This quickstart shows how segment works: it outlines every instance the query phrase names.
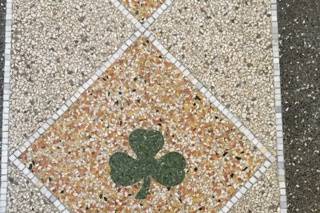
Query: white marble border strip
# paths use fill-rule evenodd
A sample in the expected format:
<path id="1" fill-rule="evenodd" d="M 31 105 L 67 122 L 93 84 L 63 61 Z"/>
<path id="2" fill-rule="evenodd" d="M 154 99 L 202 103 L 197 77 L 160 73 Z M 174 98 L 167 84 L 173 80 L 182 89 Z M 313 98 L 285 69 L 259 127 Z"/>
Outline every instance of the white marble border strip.
<path id="1" fill-rule="evenodd" d="M 8 123 L 9 117 L 9 105 L 10 89 L 11 55 L 11 42 L 12 20 L 12 0 L 6 0 L 6 5 L 5 28 L 5 48 L 4 59 L 5 57 L 4 66 L 4 76 L 3 85 L 4 89 L 3 94 L 3 100 L 2 129 L 2 135 L 1 144 L 2 148 L 1 155 L 1 177 L 0 200 L 0 213 L 6 212 L 7 200 L 7 195 L 8 177 L 7 172 L 8 174 L 8 145 L 9 147 L 8 141 L 9 121 Z"/>
<path id="2" fill-rule="evenodd" d="M 276 146 L 277 153 L 277 158 L 278 174 L 280 193 L 280 213 L 287 213 L 287 198 L 286 194 L 285 173 L 284 151 L 283 136 L 282 110 L 281 95 L 281 89 L 279 57 L 279 36 L 278 29 L 277 6 L 277 0 L 271 0 L 271 8 L 272 30 L 272 35 L 273 57 L 274 79 L 275 95 L 276 127 L 276 133 L 277 147 Z"/>
<path id="3" fill-rule="evenodd" d="M 228 201 L 224 207 L 220 209 L 219 213 L 225 213 L 229 212 L 232 207 L 244 196 L 246 192 L 250 190 L 258 181 L 261 177 L 265 175 L 268 169 L 272 164 L 269 160 L 266 160 L 254 174 L 242 187 L 238 190 L 232 198 Z"/>
<path id="4" fill-rule="evenodd" d="M 245 135 L 251 143 L 255 146 L 262 152 L 264 156 L 272 162 L 276 160 L 274 157 L 268 150 L 255 136 L 240 120 L 237 116 L 236 116 L 217 99 L 199 80 L 192 75 L 191 71 L 187 68 L 174 57 L 156 38 L 152 32 L 147 30 L 143 33 L 164 56 L 169 61 L 175 65 L 182 73 L 184 77 L 194 85 L 207 99 L 211 104 L 215 107 L 227 118 L 237 127 L 239 131 Z"/>

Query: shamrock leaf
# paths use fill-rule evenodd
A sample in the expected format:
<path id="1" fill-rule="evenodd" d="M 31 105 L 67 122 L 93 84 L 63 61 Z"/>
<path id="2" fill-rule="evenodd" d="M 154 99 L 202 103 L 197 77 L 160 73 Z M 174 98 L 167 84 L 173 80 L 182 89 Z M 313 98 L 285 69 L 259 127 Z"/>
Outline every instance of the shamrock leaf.
<path id="1" fill-rule="evenodd" d="M 164 139 L 160 131 L 137 129 L 132 132 L 129 137 L 129 143 L 136 155 L 137 159 L 131 157 L 125 153 L 121 152 L 114 153 L 110 158 L 109 162 L 111 169 L 111 179 L 117 184 L 123 186 L 129 186 L 143 179 L 143 183 L 142 187 L 136 196 L 137 199 L 143 199 L 147 196 L 151 182 L 151 177 L 164 186 L 169 187 L 177 185 L 181 183 L 185 176 L 184 170 L 186 166 L 186 162 L 183 156 L 176 152 L 172 152 L 168 153 L 159 159 L 160 160 L 155 159 L 155 155 L 160 151 L 164 144 Z"/>

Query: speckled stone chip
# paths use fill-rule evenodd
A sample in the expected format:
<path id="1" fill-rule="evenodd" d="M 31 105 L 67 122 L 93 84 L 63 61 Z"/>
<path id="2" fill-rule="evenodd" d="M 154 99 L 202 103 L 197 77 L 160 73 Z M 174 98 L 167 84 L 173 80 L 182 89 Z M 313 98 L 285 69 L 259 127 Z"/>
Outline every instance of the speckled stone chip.
<path id="1" fill-rule="evenodd" d="M 192 212 L 200 209 L 207 212 L 214 212 L 222 208 L 249 179 L 264 160 L 263 156 L 232 123 L 225 118 L 182 74 L 172 63 L 168 62 L 160 52 L 145 38 L 140 38 L 110 67 L 79 98 L 40 138 L 20 156 L 21 160 L 67 208 L 74 212 L 147 211 L 167 211 L 171 212 L 182 211 Z M 180 184 L 170 187 L 165 187 L 152 178 L 149 193 L 145 199 L 136 199 L 135 197 L 142 185 L 142 181 L 126 186 L 115 184 L 110 175 L 109 159 L 114 153 L 123 152 L 134 158 L 136 154 L 129 145 L 129 134 L 138 128 L 153 129 L 161 133 L 165 142 L 162 149 L 154 156 L 156 160 L 170 152 L 179 152 L 185 160 L 185 167 L 180 167 L 186 175 Z"/>

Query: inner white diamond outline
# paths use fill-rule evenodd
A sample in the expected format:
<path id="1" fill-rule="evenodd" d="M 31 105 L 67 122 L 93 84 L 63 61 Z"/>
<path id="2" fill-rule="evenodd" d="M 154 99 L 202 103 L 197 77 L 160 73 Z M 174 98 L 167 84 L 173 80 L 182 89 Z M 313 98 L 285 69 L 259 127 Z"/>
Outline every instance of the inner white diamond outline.
<path id="1" fill-rule="evenodd" d="M 122 56 L 125 51 L 137 40 L 142 36 L 148 38 L 167 60 L 176 66 L 182 73 L 185 79 L 191 82 L 207 99 L 211 104 L 215 107 L 229 120 L 234 124 L 241 133 L 244 134 L 251 143 L 258 148 L 261 153 L 265 156 L 266 160 L 254 174 L 236 193 L 219 212 L 228 212 L 235 203 L 244 195 L 246 191 L 252 187 L 261 176 L 265 174 L 267 170 L 275 160 L 275 158 L 268 150 L 243 123 L 210 92 L 198 79 L 194 77 L 188 68 L 181 63 L 158 41 L 153 33 L 147 30 L 165 10 L 166 11 L 172 3 L 172 0 L 167 0 L 142 24 L 117 0 L 110 0 L 134 25 L 138 30 L 131 35 L 126 42 L 125 41 L 115 53 L 108 57 L 108 60 L 97 70 L 93 76 L 82 85 L 78 89 L 57 111 L 32 134 L 32 136 L 16 149 L 9 159 L 15 166 L 39 188 L 41 193 L 53 203 L 57 207 L 60 212 L 69 212 L 66 206 L 57 198 L 53 194 L 18 158 L 29 147 L 52 125 L 57 121 L 81 95 L 86 90 L 118 59 Z"/>

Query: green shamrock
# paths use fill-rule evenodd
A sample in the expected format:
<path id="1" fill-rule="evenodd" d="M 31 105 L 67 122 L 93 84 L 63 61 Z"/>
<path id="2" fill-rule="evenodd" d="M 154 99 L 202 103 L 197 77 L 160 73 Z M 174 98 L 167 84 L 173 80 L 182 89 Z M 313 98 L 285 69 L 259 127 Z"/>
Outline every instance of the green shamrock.
<path id="1" fill-rule="evenodd" d="M 109 161 L 111 169 L 111 179 L 117 184 L 123 186 L 129 186 L 143 179 L 143 183 L 142 187 L 136 196 L 137 199 L 144 199 L 147 195 L 150 187 L 151 177 L 161 184 L 167 187 L 171 187 L 180 184 L 183 180 L 185 176 L 184 170 L 186 166 L 186 162 L 183 156 L 176 152 L 172 152 L 168 153 L 159 159 L 160 160 L 155 159 L 155 155 L 161 150 L 164 144 L 164 139 L 161 132 L 153 130 L 137 129 L 132 132 L 129 137 L 129 143 L 134 152 L 136 153 L 137 159 L 131 157 L 125 153 L 121 152 L 117 152 L 112 155 Z"/>

